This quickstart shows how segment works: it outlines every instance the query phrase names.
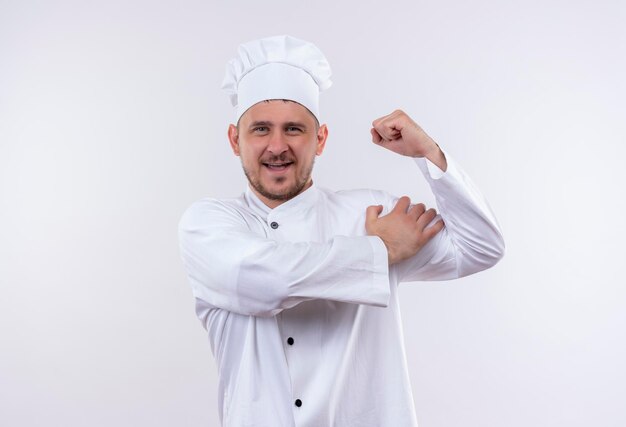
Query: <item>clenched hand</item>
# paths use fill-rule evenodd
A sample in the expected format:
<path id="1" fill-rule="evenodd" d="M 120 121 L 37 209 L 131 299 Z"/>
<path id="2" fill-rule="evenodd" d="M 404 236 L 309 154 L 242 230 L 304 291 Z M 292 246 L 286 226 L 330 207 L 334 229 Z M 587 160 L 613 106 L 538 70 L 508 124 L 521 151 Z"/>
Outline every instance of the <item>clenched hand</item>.
<path id="1" fill-rule="evenodd" d="M 396 110 L 390 114 L 379 118 L 373 121 L 370 132 L 374 143 L 402 155 L 412 157 L 425 157 L 442 170 L 446 172 L 447 166 L 445 156 L 433 139 L 414 121 L 404 112 L 400 110 Z"/>

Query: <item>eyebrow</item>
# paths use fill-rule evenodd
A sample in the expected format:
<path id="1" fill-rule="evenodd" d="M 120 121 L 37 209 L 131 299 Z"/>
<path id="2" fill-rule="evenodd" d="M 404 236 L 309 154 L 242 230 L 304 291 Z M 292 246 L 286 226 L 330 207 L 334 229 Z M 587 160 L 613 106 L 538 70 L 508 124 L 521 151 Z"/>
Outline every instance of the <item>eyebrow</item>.
<path id="1" fill-rule="evenodd" d="M 302 130 L 306 130 L 307 126 L 303 123 L 299 122 L 287 122 L 286 124 L 285 122 L 285 127 L 298 127 L 304 129 Z"/>
<path id="2" fill-rule="evenodd" d="M 252 123 L 251 123 L 249 127 L 251 129 L 255 127 L 262 126 L 270 127 L 273 126 L 273 123 L 269 121 L 256 121 Z"/>
<path id="3" fill-rule="evenodd" d="M 269 127 L 275 126 L 274 125 L 274 123 L 270 121 L 256 121 L 252 123 L 251 123 L 249 127 L 249 129 L 262 126 Z M 306 131 L 307 127 L 304 123 L 292 121 L 284 123 L 284 127 L 297 127 L 301 128 Z"/>

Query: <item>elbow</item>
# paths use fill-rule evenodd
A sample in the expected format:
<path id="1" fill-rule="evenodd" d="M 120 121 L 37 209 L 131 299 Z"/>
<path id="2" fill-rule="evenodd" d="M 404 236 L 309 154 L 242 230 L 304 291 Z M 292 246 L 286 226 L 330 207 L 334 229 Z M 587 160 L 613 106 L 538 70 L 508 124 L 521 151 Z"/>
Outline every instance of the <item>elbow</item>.
<path id="1" fill-rule="evenodd" d="M 243 293 L 241 292 L 238 293 L 237 309 L 236 311 L 242 314 L 260 317 L 271 317 L 275 316 L 284 310 L 293 307 L 308 298 L 301 298 L 290 296 L 285 292 L 281 292 L 281 288 L 276 287 L 265 289 L 265 292 L 259 293 L 249 298 L 242 297 Z"/>
<path id="2" fill-rule="evenodd" d="M 504 257 L 506 249 L 506 246 L 502 235 L 500 235 L 500 240 L 499 238 L 500 243 L 498 255 L 497 259 L 494 264 L 494 265 L 498 262 Z"/>
<path id="3" fill-rule="evenodd" d="M 490 239 L 486 240 L 479 246 L 466 250 L 463 257 L 465 260 L 459 267 L 458 276 L 463 277 L 486 270 L 494 266 L 504 257 L 505 251 L 505 244 L 501 233 L 497 232 Z"/>
<path id="4" fill-rule="evenodd" d="M 495 266 L 504 256 L 505 252 L 505 244 L 503 236 L 499 229 L 494 226 L 480 242 L 482 243 L 476 246 L 476 257 L 479 258 L 484 267 L 482 270 Z"/>
<path id="5" fill-rule="evenodd" d="M 244 264 L 240 270 L 234 285 L 233 296 L 237 301 L 240 312 L 250 315 L 262 317 L 270 317 L 279 314 L 282 310 L 290 308 L 298 304 L 302 299 L 291 295 L 288 283 L 275 271 L 269 271 L 260 265 L 246 265 Z"/>
<path id="6" fill-rule="evenodd" d="M 278 287 L 267 285 L 263 283 L 237 280 L 228 280 L 227 275 L 219 278 L 205 276 L 201 277 L 190 277 L 193 291 L 195 297 L 206 302 L 212 306 L 242 315 L 260 317 L 271 317 L 278 314 L 287 307 L 286 297 Z"/>
<path id="7" fill-rule="evenodd" d="M 285 305 L 285 301 L 286 297 L 274 287 L 264 287 L 263 290 L 255 294 L 247 292 L 241 290 L 237 292 L 239 312 L 243 314 L 261 317 L 271 317 L 276 315 L 286 308 Z"/>
<path id="8" fill-rule="evenodd" d="M 493 237 L 491 241 L 491 245 L 489 245 L 487 250 L 484 251 L 484 256 L 486 257 L 488 264 L 488 268 L 495 266 L 504 256 L 505 252 L 505 244 L 504 239 L 501 233 L 497 232 Z"/>

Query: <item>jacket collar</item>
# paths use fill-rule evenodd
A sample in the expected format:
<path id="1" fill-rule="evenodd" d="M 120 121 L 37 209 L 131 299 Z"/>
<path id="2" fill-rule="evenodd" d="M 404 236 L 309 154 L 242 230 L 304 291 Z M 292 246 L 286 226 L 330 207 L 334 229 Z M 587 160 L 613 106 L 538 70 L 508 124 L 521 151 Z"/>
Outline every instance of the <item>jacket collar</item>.
<path id="1" fill-rule="evenodd" d="M 318 199 L 318 189 L 314 183 L 310 187 L 293 198 L 281 204 L 273 209 L 264 204 L 249 186 L 246 189 L 244 196 L 245 201 L 249 208 L 256 214 L 266 219 L 270 216 L 274 217 L 277 215 L 289 215 L 314 208 Z"/>

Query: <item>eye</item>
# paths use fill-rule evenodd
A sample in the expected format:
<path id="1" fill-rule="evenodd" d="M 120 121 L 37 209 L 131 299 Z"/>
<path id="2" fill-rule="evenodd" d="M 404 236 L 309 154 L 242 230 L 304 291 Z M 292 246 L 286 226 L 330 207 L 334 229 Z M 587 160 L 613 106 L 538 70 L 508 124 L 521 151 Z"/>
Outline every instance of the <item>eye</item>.
<path id="1" fill-rule="evenodd" d="M 291 133 L 301 133 L 302 131 L 302 129 L 298 127 L 294 126 L 290 126 L 285 128 L 286 132 Z"/>
<path id="2" fill-rule="evenodd" d="M 257 133 L 264 133 L 268 131 L 269 130 L 268 127 L 264 126 L 258 126 L 254 128 L 253 127 L 253 131 Z"/>

